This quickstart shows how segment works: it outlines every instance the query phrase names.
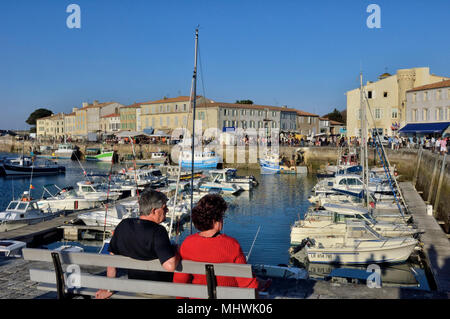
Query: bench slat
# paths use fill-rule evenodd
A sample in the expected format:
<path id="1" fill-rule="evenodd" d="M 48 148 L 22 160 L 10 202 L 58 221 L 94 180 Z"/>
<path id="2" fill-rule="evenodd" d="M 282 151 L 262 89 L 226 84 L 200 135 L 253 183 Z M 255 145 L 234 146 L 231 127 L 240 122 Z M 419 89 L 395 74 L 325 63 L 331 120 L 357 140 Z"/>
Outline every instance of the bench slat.
<path id="1" fill-rule="evenodd" d="M 82 273 L 80 276 L 80 286 L 84 288 L 101 289 L 106 289 L 125 292 L 136 293 L 155 294 L 167 296 L 180 296 L 192 298 L 201 298 L 205 299 L 208 297 L 207 288 L 205 285 L 182 284 L 178 283 L 162 282 L 143 280 L 111 278 L 100 276 L 87 275 Z M 231 287 L 217 287 L 217 299 L 255 299 L 255 289 Z M 37 282 L 51 284 L 56 284 L 56 278 L 53 271 L 34 269 L 30 269 L 30 279 Z"/>
<path id="2" fill-rule="evenodd" d="M 137 295 L 136 293 L 120 292 L 116 292 L 109 298 L 112 299 L 167 299 L 171 299 L 171 297 L 158 295 L 149 295 L 147 298 L 142 295 Z M 99 289 L 87 288 L 74 288 L 71 293 L 88 296 L 95 297 L 96 293 Z M 52 284 L 42 283 L 37 286 L 38 290 L 50 292 L 56 292 L 57 290 L 56 284 Z"/>
<path id="3" fill-rule="evenodd" d="M 114 255 L 116 256 L 109 255 L 90 253 L 59 252 L 62 264 L 72 264 L 105 267 L 109 266 L 118 268 L 160 271 L 167 272 L 161 265 L 159 260 L 146 261 L 142 261 L 122 256 Z M 245 264 L 221 263 L 220 264 L 204 263 L 182 260 L 178 266 L 176 272 L 195 274 L 205 274 L 205 265 L 210 264 L 214 265 L 214 271 L 216 276 L 229 276 L 245 278 L 253 278 L 251 264 Z M 52 262 L 51 250 L 41 249 L 23 248 L 22 252 L 25 260 Z"/>

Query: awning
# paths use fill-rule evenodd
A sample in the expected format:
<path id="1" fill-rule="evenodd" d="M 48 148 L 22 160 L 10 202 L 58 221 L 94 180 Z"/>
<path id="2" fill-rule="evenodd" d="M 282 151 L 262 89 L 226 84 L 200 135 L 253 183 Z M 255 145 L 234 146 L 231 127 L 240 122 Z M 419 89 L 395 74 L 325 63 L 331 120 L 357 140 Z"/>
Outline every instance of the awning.
<path id="1" fill-rule="evenodd" d="M 142 132 L 130 131 L 123 131 L 119 133 L 114 134 L 118 137 L 121 138 L 127 138 L 139 136 L 148 136 L 150 135 Z"/>
<path id="2" fill-rule="evenodd" d="M 405 125 L 402 129 L 399 130 L 399 133 L 424 133 L 426 134 L 441 133 L 445 130 L 450 126 L 450 122 L 437 122 L 433 123 L 414 123 Z"/>

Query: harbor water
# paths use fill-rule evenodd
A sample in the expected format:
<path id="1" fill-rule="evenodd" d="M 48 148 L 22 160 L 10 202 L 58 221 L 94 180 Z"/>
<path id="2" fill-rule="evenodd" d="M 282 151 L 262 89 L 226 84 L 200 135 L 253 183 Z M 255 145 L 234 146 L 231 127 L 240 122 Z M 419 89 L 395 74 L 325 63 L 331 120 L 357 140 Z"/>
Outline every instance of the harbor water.
<path id="1" fill-rule="evenodd" d="M 310 206 L 308 198 L 317 179 L 311 175 L 293 174 L 284 174 L 270 175 L 262 174 L 257 170 L 239 170 L 237 175 L 254 175 L 259 182 L 258 186 L 249 192 L 243 192 L 231 202 L 225 216 L 223 232 L 237 239 L 247 257 L 249 263 L 271 265 L 289 265 L 300 266 L 291 260 L 289 254 L 291 225 L 305 214 Z M 82 162 L 67 160 L 58 160 L 59 164 L 66 166 L 66 173 L 61 175 L 33 177 L 31 181 L 32 186 L 31 193 L 33 198 L 40 198 L 43 193 L 43 187 L 47 184 L 55 184 L 61 187 L 74 186 L 77 182 L 84 179 L 83 168 L 87 173 L 100 174 L 108 174 L 111 167 L 110 163 Z M 409 262 L 404 264 L 392 266 L 384 266 L 380 265 L 382 273 L 390 275 L 390 281 L 394 284 L 413 286 L 418 277 L 423 283 L 422 288 L 427 287 L 426 280 L 422 270 L 419 265 L 413 262 Z M 1 177 L 0 182 L 0 209 L 4 210 L 12 199 L 18 197 L 30 188 L 30 177 L 13 178 Z M 306 266 L 312 277 L 317 275 L 318 279 L 323 275 L 329 274 L 336 266 L 311 264 Z M 70 244 L 82 246 L 86 252 L 97 252 L 103 243 L 94 241 L 83 241 Z M 191 232 L 190 224 L 186 222 L 179 236 L 174 239 L 179 245 Z M 47 248 L 55 248 L 65 243 L 61 242 L 48 244 Z M 114 165 L 112 170 L 117 171 L 124 165 Z"/>

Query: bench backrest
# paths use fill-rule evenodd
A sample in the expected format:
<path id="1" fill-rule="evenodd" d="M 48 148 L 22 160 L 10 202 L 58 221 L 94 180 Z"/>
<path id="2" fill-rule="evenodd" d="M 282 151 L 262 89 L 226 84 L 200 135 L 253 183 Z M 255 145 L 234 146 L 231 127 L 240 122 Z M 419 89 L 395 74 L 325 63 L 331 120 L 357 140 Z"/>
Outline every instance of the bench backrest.
<path id="1" fill-rule="evenodd" d="M 81 273 L 78 278 L 78 286 L 83 288 L 102 289 L 135 293 L 155 294 L 169 296 L 179 296 L 195 298 L 208 298 L 208 287 L 201 285 L 183 284 L 131 279 L 111 278 Z M 112 267 L 128 269 L 146 270 L 166 272 L 158 260 L 146 261 L 138 260 L 122 256 L 90 253 L 58 252 L 59 258 L 62 264 L 68 265 L 108 267 Z M 175 272 L 191 274 L 206 274 L 206 267 L 212 268 L 214 276 L 228 276 L 246 278 L 253 278 L 251 265 L 247 264 L 238 264 L 226 263 L 220 264 L 195 262 L 186 260 L 180 262 Z M 221 287 L 219 286 L 215 288 L 217 298 L 252 299 L 256 298 L 256 290 L 251 288 Z M 52 251 L 44 249 L 36 249 L 26 248 L 22 250 L 24 260 L 47 262 L 53 262 Z M 30 269 L 30 277 L 32 281 L 50 284 L 57 284 L 55 271 L 51 271 L 38 269 Z M 65 274 L 71 276 L 71 272 Z"/>

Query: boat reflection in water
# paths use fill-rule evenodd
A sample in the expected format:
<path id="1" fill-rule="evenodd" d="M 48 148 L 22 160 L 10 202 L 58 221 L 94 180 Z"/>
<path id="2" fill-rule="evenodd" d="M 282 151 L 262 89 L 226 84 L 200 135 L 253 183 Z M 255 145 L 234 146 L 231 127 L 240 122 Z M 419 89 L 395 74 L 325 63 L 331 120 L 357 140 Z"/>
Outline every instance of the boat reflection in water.
<path id="1" fill-rule="evenodd" d="M 307 260 L 291 257 L 290 261 L 293 266 L 306 269 L 310 279 L 330 281 L 337 283 L 342 283 L 367 284 L 368 280 L 375 284 L 377 279 L 372 275 L 374 271 L 380 275 L 379 283 L 381 287 L 394 287 L 415 288 L 420 290 L 431 291 L 423 268 L 419 265 L 419 261 L 411 261 L 407 263 L 395 264 L 358 265 L 347 265 L 315 263 L 308 262 Z"/>

